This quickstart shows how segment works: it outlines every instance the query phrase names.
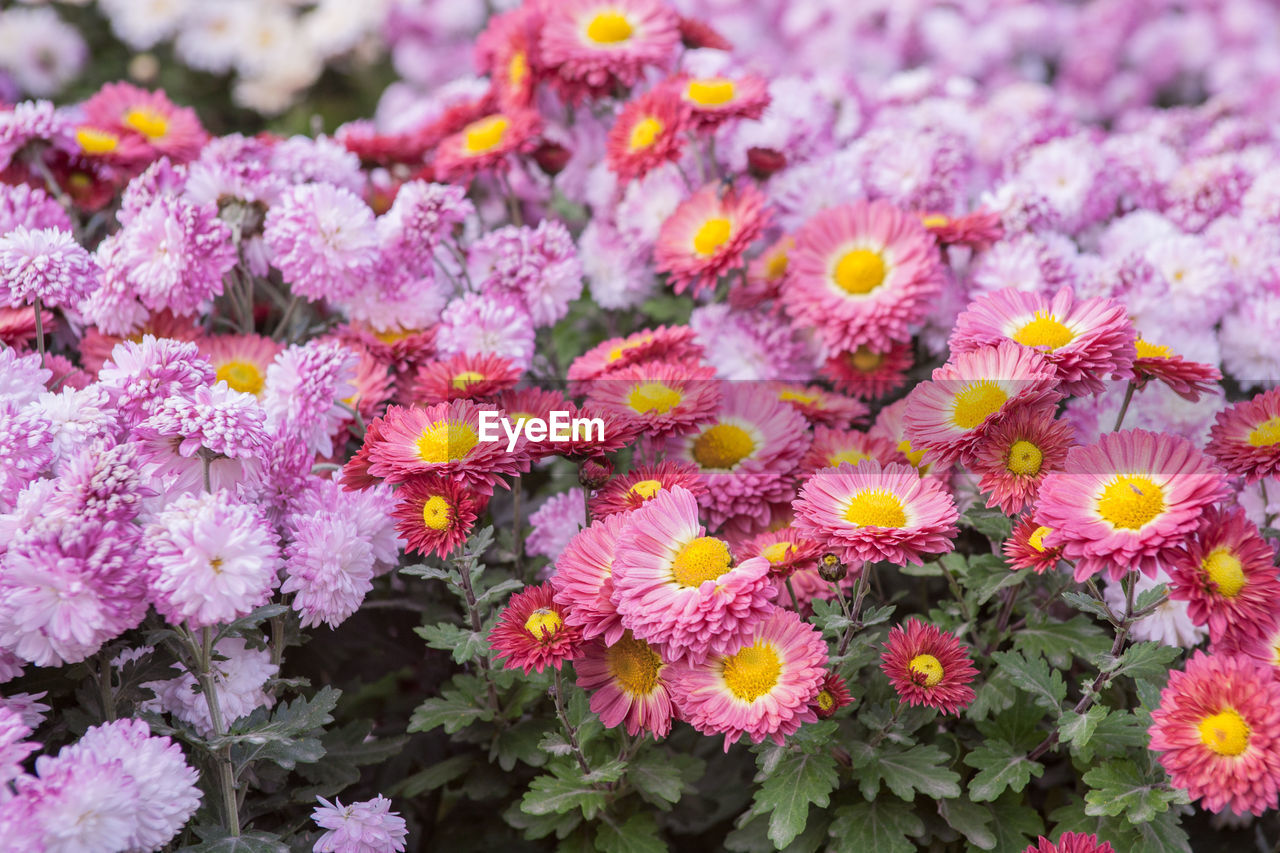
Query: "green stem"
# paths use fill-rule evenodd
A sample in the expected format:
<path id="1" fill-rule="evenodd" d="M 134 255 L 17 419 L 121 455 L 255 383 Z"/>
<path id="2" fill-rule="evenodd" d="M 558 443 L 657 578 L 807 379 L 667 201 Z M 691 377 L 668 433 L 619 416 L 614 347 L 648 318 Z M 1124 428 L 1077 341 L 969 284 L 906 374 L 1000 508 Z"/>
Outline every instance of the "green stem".
<path id="1" fill-rule="evenodd" d="M 516 475 L 511 490 L 513 503 L 512 508 L 513 515 L 512 522 L 512 544 L 514 556 L 515 574 L 523 577 L 523 558 L 522 521 L 522 478 Z"/>
<path id="2" fill-rule="evenodd" d="M 1134 382 L 1130 381 L 1127 386 L 1125 395 L 1113 429 L 1113 431 L 1119 431 L 1122 425 L 1135 391 L 1136 386 Z"/>
<path id="3" fill-rule="evenodd" d="M 867 560 L 862 566 L 855 590 L 855 594 L 852 609 L 851 624 L 847 626 L 841 640 L 838 650 L 838 657 L 843 657 L 846 652 L 854 634 L 862 628 L 861 619 L 862 605 L 869 587 L 869 579 L 875 564 Z"/>
<path id="4" fill-rule="evenodd" d="M 553 683 L 552 694 L 558 718 L 565 731 L 567 739 L 572 749 L 574 755 L 584 776 L 591 773 L 590 766 L 585 757 L 578 742 L 576 728 L 570 724 L 563 702 L 562 691 L 562 679 L 560 670 L 556 669 Z"/>
<path id="5" fill-rule="evenodd" d="M 215 738 L 224 738 L 227 733 L 219 702 L 217 684 L 212 668 L 213 648 L 213 630 L 209 627 L 204 627 L 198 640 L 189 628 L 184 628 L 197 662 L 197 677 L 210 714 L 210 727 Z M 229 743 L 213 751 L 217 772 L 217 783 L 221 797 L 229 834 L 234 837 L 240 836 L 239 808 L 231 756 L 231 747 Z"/>
<path id="6" fill-rule="evenodd" d="M 791 601 L 793 608 L 797 613 L 800 612 L 800 606 L 798 602 L 798 598 L 793 585 L 792 580 L 790 575 L 787 575 L 785 582 Z"/>
<path id="7" fill-rule="evenodd" d="M 45 339 L 42 316 L 43 308 L 42 300 L 38 297 L 34 301 L 35 315 L 35 327 L 37 342 L 37 350 L 40 356 L 40 360 L 42 365 L 44 364 L 45 347 Z"/>
<path id="8" fill-rule="evenodd" d="M 280 339 L 281 334 L 287 331 L 289 323 L 300 301 L 299 297 L 293 295 L 290 299 L 284 311 L 280 320 L 272 334 L 272 339 Z"/>
<path id="9" fill-rule="evenodd" d="M 98 682 L 105 721 L 110 722 L 117 719 L 114 689 L 112 683 L 112 668 L 109 660 L 104 652 L 98 655 Z"/>

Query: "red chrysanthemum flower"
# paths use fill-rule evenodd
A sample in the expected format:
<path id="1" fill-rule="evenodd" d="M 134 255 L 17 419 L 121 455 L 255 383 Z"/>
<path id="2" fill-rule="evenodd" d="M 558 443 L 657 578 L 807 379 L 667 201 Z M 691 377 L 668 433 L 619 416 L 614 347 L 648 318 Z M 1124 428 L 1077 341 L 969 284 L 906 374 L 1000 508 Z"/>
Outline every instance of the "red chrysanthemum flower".
<path id="1" fill-rule="evenodd" d="M 693 125 L 700 130 L 709 132 L 730 119 L 759 119 L 771 101 L 766 81 L 759 76 L 748 74 L 736 79 L 718 76 L 703 78 L 695 78 L 688 75 L 681 75 L 667 82 L 660 87 L 668 90 L 691 109 Z"/>
<path id="2" fill-rule="evenodd" d="M 358 360 L 354 379 L 355 393 L 341 402 L 357 411 L 363 421 L 367 422 L 383 413 L 385 404 L 391 399 L 394 389 L 394 381 L 387 365 L 373 356 L 369 351 L 359 344 L 344 343 L 344 347 L 358 355 Z"/>
<path id="3" fill-rule="evenodd" d="M 845 427 L 868 418 L 870 408 L 860 400 L 834 393 L 819 386 L 781 381 L 772 384 L 778 399 L 792 406 L 811 423 L 835 427 Z"/>
<path id="4" fill-rule="evenodd" d="M 521 371 L 513 365 L 510 359 L 493 353 L 470 354 L 460 353 L 439 361 L 431 361 L 420 366 L 407 392 L 407 402 L 425 406 L 458 399 L 489 400 L 501 392 L 514 387 L 520 379 Z"/>
<path id="5" fill-rule="evenodd" d="M 488 115 L 471 122 L 459 131 L 443 138 L 437 147 L 433 167 L 438 180 L 454 183 L 467 183 L 479 173 L 487 171 L 505 171 L 509 166 L 507 159 L 510 154 L 526 153 L 532 150 L 542 129 L 542 118 L 532 110 L 510 109 Z"/>
<path id="6" fill-rule="evenodd" d="M 688 326 L 660 326 L 654 329 L 640 330 L 624 338 L 611 338 L 588 350 L 571 363 L 567 372 L 571 393 L 581 395 L 588 393 L 590 381 L 601 378 L 632 365 L 652 361 L 698 364 L 703 356 L 703 348 L 695 342 L 696 333 Z"/>
<path id="7" fill-rule="evenodd" d="M 884 465 L 892 463 L 907 463 L 906 459 L 887 438 L 855 430 L 842 430 L 817 425 L 814 432 L 814 440 L 800 463 L 800 475 L 808 476 L 821 469 L 839 466 L 842 462 L 856 466 L 865 460 L 874 460 Z"/>
<path id="8" fill-rule="evenodd" d="M 677 25 L 682 44 L 689 49 L 697 49 L 701 48 L 728 51 L 732 49 L 732 43 L 715 30 L 711 25 L 699 19 L 679 16 Z"/>
<path id="9" fill-rule="evenodd" d="M 554 602 L 552 585 L 548 582 L 536 587 L 529 587 L 513 595 L 488 636 L 489 644 L 496 660 L 505 659 L 504 666 L 509 669 L 521 668 L 526 675 L 533 671 L 540 673 L 549 666 L 560 669 L 564 661 L 574 659 L 580 654 L 583 641 L 579 629 L 566 623 L 564 611 Z"/>
<path id="10" fill-rule="evenodd" d="M 903 625 L 896 626 L 891 630 L 881 658 L 881 669 L 888 677 L 901 700 L 912 706 L 928 706 L 947 714 L 956 714 L 974 700 L 975 692 L 968 686 L 978 672 L 969 658 L 968 649 L 953 634 L 941 631 L 935 626 L 912 618 Z"/>
<path id="11" fill-rule="evenodd" d="M 476 37 L 475 54 L 477 67 L 480 73 L 489 75 L 497 102 L 504 108 L 527 108 L 532 106 L 534 89 L 541 64 L 537 55 L 537 43 L 542 20 L 541 12 L 532 4 L 526 4 L 512 10 L 491 16 L 482 32 Z"/>
<path id="12" fill-rule="evenodd" d="M 824 551 L 823 544 L 791 527 L 785 527 L 778 530 L 767 530 L 754 536 L 734 547 L 734 553 L 741 559 L 763 557 L 769 561 L 771 574 L 776 578 L 784 579 L 796 572 L 816 568 L 820 557 Z M 785 604 L 786 595 L 780 592 L 779 600 Z"/>
<path id="13" fill-rule="evenodd" d="M 998 507 L 1007 515 L 1013 516 L 1033 504 L 1040 485 L 1051 471 L 1060 469 L 1065 461 L 1069 448 L 1075 444 L 1074 431 L 1069 423 L 1054 418 L 1052 410 L 1045 407 L 1022 408 L 989 430 L 976 447 L 971 464 L 971 472 L 980 475 L 979 490 L 988 496 L 987 507 Z"/>
<path id="14" fill-rule="evenodd" d="M 161 156 L 167 156 L 175 163 L 184 163 L 196 159 L 207 137 L 194 109 L 176 106 L 168 99 L 163 90 L 151 92 L 124 82 L 106 83 L 97 93 L 80 105 L 87 125 L 97 131 L 115 134 L 120 141 L 110 156 L 135 168 Z"/>
<path id="15" fill-rule="evenodd" d="M 643 423 L 618 411 L 604 408 L 588 400 L 576 409 L 571 405 L 566 408 L 570 415 L 590 422 L 589 428 L 576 432 L 571 432 L 569 441 L 555 443 L 555 452 L 559 455 L 580 461 L 600 458 L 603 454 L 613 453 L 626 447 L 634 446 L 645 428 Z"/>
<path id="16" fill-rule="evenodd" d="M 553 412 L 573 413 L 576 407 L 563 396 L 561 392 L 530 387 L 503 391 L 497 395 L 496 404 L 503 409 L 507 418 L 515 425 L 522 419 L 535 419 L 550 422 Z M 552 441 L 550 434 L 544 439 L 526 442 L 526 452 L 533 461 L 559 452 L 558 443 Z"/>
<path id="17" fill-rule="evenodd" d="M 586 640 L 602 637 L 607 644 L 616 643 L 625 631 L 613 600 L 612 565 L 618 538 L 626 528 L 628 521 L 625 515 L 615 515 L 597 519 L 588 527 L 581 530 L 573 537 L 557 559 L 551 582 L 555 590 L 555 600 L 565 609 L 567 622 L 581 630 Z"/>
<path id="18" fill-rule="evenodd" d="M 913 347 L 910 342 L 891 343 L 888 349 L 883 351 L 874 350 L 864 345 L 854 350 L 837 353 L 828 357 L 820 370 L 820 375 L 831 381 L 838 390 L 860 398 L 873 400 L 885 397 L 905 385 L 907 372 L 914 363 Z"/>
<path id="19" fill-rule="evenodd" d="M 934 236 L 941 245 L 965 245 L 976 251 L 984 250 L 1000 240 L 1003 235 L 1003 227 L 1000 214 L 983 210 L 979 210 L 956 217 L 952 217 L 939 213 L 926 213 L 922 215 L 922 223 Z"/>
<path id="20" fill-rule="evenodd" d="M 578 686 L 592 692 L 590 707 L 608 729 L 625 724 L 628 734 L 634 736 L 643 733 L 651 734 L 656 740 L 669 734 L 675 711 L 666 674 L 667 666 L 655 648 L 627 632 L 612 644 L 597 640 L 586 646 L 580 659 L 574 662 Z"/>
<path id="21" fill-rule="evenodd" d="M 810 704 L 819 719 L 828 719 L 834 716 L 840 708 L 850 705 L 853 701 L 844 679 L 835 672 L 828 672 L 820 686 L 819 691 Z"/>
<path id="22" fill-rule="evenodd" d="M 655 270 L 669 274 L 673 290 L 678 294 L 691 287 L 694 294 L 713 290 L 721 276 L 742 265 L 745 251 L 762 233 L 771 218 L 763 196 L 754 186 L 747 184 L 724 190 L 713 184 L 708 184 L 681 203 L 661 227 L 654 248 Z"/>
<path id="23" fill-rule="evenodd" d="M 666 67 L 672 60 L 679 42 L 678 15 L 659 0 L 558 0 L 544 5 L 546 15 L 539 42 L 542 60 L 551 74 L 551 82 L 568 102 L 611 94 L 618 86 L 629 87 L 637 83 L 645 68 Z"/>
<path id="24" fill-rule="evenodd" d="M 1250 400 L 1239 402 L 1219 412 L 1212 428 L 1206 450 L 1230 475 L 1243 477 L 1249 483 L 1280 473 L 1280 387 L 1259 394 Z"/>
<path id="25" fill-rule="evenodd" d="M 602 410 L 624 418 L 640 426 L 650 439 L 659 440 L 675 435 L 683 435 L 697 430 L 700 425 L 709 422 L 719 407 L 722 399 L 720 383 L 713 368 L 663 362 L 646 362 L 619 370 L 591 383 L 588 390 L 588 403 Z"/>
<path id="26" fill-rule="evenodd" d="M 1039 574 L 1056 567 L 1062 558 L 1061 548 L 1046 546 L 1043 540 L 1050 532 L 1050 528 L 1038 524 L 1030 513 L 1018 518 L 1009 537 L 1005 539 L 1002 549 L 1003 554 L 1013 570 L 1029 569 Z"/>
<path id="27" fill-rule="evenodd" d="M 1181 672 L 1173 671 L 1152 715 L 1149 746 L 1171 777 L 1171 782 L 1215 814 L 1227 809 L 1237 814 L 1250 813 L 1257 815 L 1276 807 L 1280 796 L 1280 684 L 1270 667 L 1244 656 L 1209 655 L 1197 650 Z"/>
<path id="28" fill-rule="evenodd" d="M 35 338 L 36 328 L 34 306 L 12 308 L 0 306 L 0 344 L 20 350 L 26 350 Z M 56 329 L 56 316 L 53 312 L 45 310 L 40 314 L 45 334 L 49 334 Z"/>
<path id="29" fill-rule="evenodd" d="M 1197 402 L 1203 393 L 1221 393 L 1218 384 L 1222 378 L 1221 371 L 1215 366 L 1187 360 L 1172 351 L 1168 346 L 1152 344 L 1140 337 L 1135 341 L 1137 357 L 1134 364 L 1135 384 L 1139 390 L 1151 379 L 1162 382 L 1181 397 L 1191 402 Z"/>
<path id="30" fill-rule="evenodd" d="M 483 513 L 489 500 L 489 493 L 442 476 L 428 474 L 415 477 L 396 490 L 397 504 L 392 514 L 397 519 L 396 531 L 406 542 L 406 551 L 424 555 L 435 554 L 443 559 L 467 538 L 479 514 Z"/>
<path id="31" fill-rule="evenodd" d="M 620 185 L 641 177 L 667 162 L 677 162 L 683 151 L 690 119 L 689 109 L 672 93 L 660 87 L 629 101 L 618 115 L 606 138 L 606 164 L 617 175 Z"/>
<path id="32" fill-rule="evenodd" d="M 678 486 L 689 489 L 700 502 L 707 492 L 698 467 L 690 462 L 671 459 L 664 459 L 652 464 L 639 465 L 626 474 L 613 477 L 591 498 L 590 509 L 593 516 L 600 517 L 628 513 L 638 508 L 663 490 L 670 490 Z"/>
<path id="33" fill-rule="evenodd" d="M 1040 836 L 1035 843 L 1028 846 L 1022 853 L 1115 853 L 1114 849 L 1110 843 L 1102 841 L 1094 834 L 1064 832 L 1056 843 L 1050 842 L 1048 838 Z"/>
<path id="34" fill-rule="evenodd" d="M 348 324 L 339 327 L 335 330 L 338 337 L 345 343 L 359 345 L 396 374 L 406 373 L 435 356 L 435 328 L 421 329 L 409 329 L 377 330 L 357 325 Z"/>

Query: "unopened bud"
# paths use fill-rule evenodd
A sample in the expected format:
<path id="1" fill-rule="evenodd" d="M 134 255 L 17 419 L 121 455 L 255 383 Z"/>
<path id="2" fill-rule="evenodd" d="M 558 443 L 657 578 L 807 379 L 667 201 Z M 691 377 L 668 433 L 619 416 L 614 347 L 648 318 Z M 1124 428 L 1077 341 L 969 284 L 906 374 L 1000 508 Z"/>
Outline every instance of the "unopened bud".
<path id="1" fill-rule="evenodd" d="M 579 469 L 579 482 L 585 488 L 593 491 L 602 487 L 613 474 L 613 466 L 606 456 L 596 456 L 582 462 Z"/>
<path id="2" fill-rule="evenodd" d="M 532 157 L 542 171 L 548 175 L 553 177 L 559 174 L 567 165 L 572 153 L 568 148 L 555 142 L 545 141 L 532 153 Z"/>
<path id="3" fill-rule="evenodd" d="M 787 167 L 787 158 L 783 153 L 774 149 L 757 147 L 752 147 L 747 150 L 747 163 L 749 172 L 758 179 L 763 180 Z"/>
<path id="4" fill-rule="evenodd" d="M 835 553 L 826 553 L 820 559 L 818 567 L 819 576 L 825 581 L 835 583 L 844 579 L 847 573 L 847 566 Z"/>

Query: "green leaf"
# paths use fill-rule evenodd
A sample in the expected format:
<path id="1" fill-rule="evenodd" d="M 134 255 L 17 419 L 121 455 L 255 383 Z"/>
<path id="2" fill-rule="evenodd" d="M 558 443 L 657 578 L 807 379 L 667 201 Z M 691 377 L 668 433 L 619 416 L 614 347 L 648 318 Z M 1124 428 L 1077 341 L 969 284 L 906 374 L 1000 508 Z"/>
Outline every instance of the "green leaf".
<path id="1" fill-rule="evenodd" d="M 1022 804 L 1022 796 L 1009 792 L 990 805 L 994 819 L 993 829 L 997 837 L 995 853 L 1023 853 L 1029 843 L 1044 832 L 1044 822 L 1036 810 Z"/>
<path id="2" fill-rule="evenodd" d="M 835 760 L 827 751 L 812 754 L 792 752 L 784 756 L 771 771 L 757 774 L 756 780 L 761 786 L 756 790 L 752 812 L 770 815 L 768 836 L 778 848 L 784 848 L 805 829 L 811 803 L 825 809 L 830 804 L 829 796 L 838 784 Z"/>
<path id="3" fill-rule="evenodd" d="M 490 761 L 495 759 L 504 772 L 511 772 L 519 761 L 533 767 L 540 767 L 546 764 L 549 754 L 541 748 L 540 744 L 553 722 L 540 719 L 524 719 L 499 731 L 490 750 Z"/>
<path id="4" fill-rule="evenodd" d="M 984 851 L 993 849 L 997 843 L 996 835 L 988 825 L 992 820 L 992 816 L 988 809 L 964 799 L 952 799 L 938 801 L 938 812 L 949 825 L 963 836 L 974 846 Z"/>
<path id="5" fill-rule="evenodd" d="M 704 761 L 689 755 L 669 754 L 654 748 L 632 759 L 627 768 L 626 777 L 643 799 L 656 806 L 664 809 L 679 801 L 684 790 L 700 778 L 705 768 Z"/>
<path id="6" fill-rule="evenodd" d="M 668 847 L 660 837 L 657 825 L 652 815 L 644 811 L 633 816 L 620 826 L 610 821 L 603 821 L 598 825 L 595 836 L 595 848 L 602 853 L 666 853 Z"/>
<path id="7" fill-rule="evenodd" d="M 481 699 L 486 689 L 483 680 L 476 676 L 463 674 L 454 677 L 448 686 L 442 689 L 440 697 L 429 698 L 420 704 L 411 716 L 408 728 L 410 733 L 430 730 L 442 726 L 446 734 L 454 734 L 474 722 L 493 720 L 493 710 Z"/>
<path id="8" fill-rule="evenodd" d="M 824 599 L 814 599 L 812 604 L 813 610 L 811 621 L 816 627 L 826 635 L 832 637 L 839 637 L 844 630 L 854 622 L 845 616 L 838 602 Z"/>
<path id="9" fill-rule="evenodd" d="M 924 824 L 909 805 L 897 800 L 880 799 L 874 802 L 843 806 L 836 809 L 830 831 L 833 842 L 831 849 L 834 853 L 915 853 L 918 847 L 910 839 L 924 835 Z"/>
<path id="10" fill-rule="evenodd" d="M 1028 658 L 1041 654 L 1053 668 L 1062 669 L 1070 667 L 1073 656 L 1086 660 L 1091 660 L 1110 649 L 1111 642 L 1098 625 L 1085 617 L 1077 615 L 1065 621 L 1057 620 L 1042 614 L 1032 614 L 1028 619 L 1027 624 L 1014 635 L 1013 650 L 1023 652 Z"/>
<path id="11" fill-rule="evenodd" d="M 428 647 L 451 652 L 454 662 L 461 664 L 476 659 L 488 650 L 486 634 L 472 631 L 449 623 L 420 626 L 414 629 L 415 633 L 425 641 Z"/>
<path id="12" fill-rule="evenodd" d="M 1085 794 L 1086 814 L 1114 816 L 1124 814 L 1130 822 L 1135 824 L 1149 821 L 1169 809 L 1171 803 L 1187 802 L 1185 793 L 1170 787 L 1164 778 L 1145 773 L 1132 761 L 1125 759 L 1108 761 L 1086 772 L 1082 779 L 1091 789 Z"/>
<path id="13" fill-rule="evenodd" d="M 960 517 L 961 525 L 974 529 L 991 539 L 1001 541 L 1008 537 L 1012 530 L 1012 521 L 1002 512 L 997 509 L 990 509 L 975 504 Z"/>
<path id="14" fill-rule="evenodd" d="M 425 564 L 418 564 L 399 568 L 399 574 L 426 579 L 439 580 L 452 583 L 460 579 L 456 572 Z"/>
<path id="15" fill-rule="evenodd" d="M 978 605 L 985 604 L 1000 590 L 1024 583 L 1031 573 L 1024 571 L 1013 571 L 1002 558 L 995 554 L 982 554 L 972 558 L 969 562 L 969 568 L 965 583 L 965 587 L 974 594 Z"/>
<path id="16" fill-rule="evenodd" d="M 473 765 L 475 760 L 471 754 L 463 753 L 443 760 L 398 782 L 389 793 L 394 797 L 415 798 L 427 792 L 443 787 L 466 773 Z"/>
<path id="17" fill-rule="evenodd" d="M 522 831 L 524 837 L 533 840 L 541 839 L 554 833 L 557 838 L 562 839 L 570 835 L 582 822 L 581 813 L 577 810 L 567 811 L 563 814 L 552 813 L 544 815 L 533 815 L 522 810 L 522 801 L 514 801 L 503 813 L 503 819 L 511 826 Z"/>
<path id="18" fill-rule="evenodd" d="M 1004 741 L 998 740 L 988 740 L 985 744 L 974 749 L 964 756 L 965 764 L 980 771 L 969 780 L 968 789 L 970 796 L 975 802 L 992 801 L 999 797 L 1006 789 L 1019 792 L 1025 788 L 1032 776 L 1039 777 L 1045 772 L 1043 765 L 1028 758 L 1025 752 Z"/>
<path id="19" fill-rule="evenodd" d="M 1093 614 L 1106 621 L 1110 621 L 1110 614 L 1105 604 L 1087 594 L 1074 591 L 1061 593 L 1061 598 L 1069 605 L 1083 612 Z"/>
<path id="20" fill-rule="evenodd" d="M 1152 588 L 1145 590 L 1138 594 L 1137 598 L 1134 604 L 1134 612 L 1139 612 L 1153 605 L 1165 596 L 1168 591 L 1168 584 L 1160 584 Z"/>
<path id="21" fill-rule="evenodd" d="M 1140 839 L 1139 846 L 1134 848 L 1136 853 L 1192 853 L 1188 835 L 1180 823 L 1180 816 L 1171 809 L 1146 822 L 1133 825 Z"/>
<path id="22" fill-rule="evenodd" d="M 1029 658 L 1018 652 L 995 652 L 992 656 L 997 668 L 1019 688 L 1032 695 L 1034 701 L 1052 713 L 1057 714 L 1061 712 L 1061 704 L 1066 695 L 1067 687 L 1059 671 L 1050 669 L 1046 661 L 1038 656 Z"/>
<path id="23" fill-rule="evenodd" d="M 284 615 L 289 612 L 289 607 L 282 604 L 268 604 L 257 608 L 248 614 L 222 627 L 215 636 L 215 643 L 221 638 L 229 636 L 243 636 L 245 632 L 256 628 L 263 622 L 275 617 Z"/>
<path id="24" fill-rule="evenodd" d="M 531 815 L 563 814 L 577 808 L 587 820 L 593 819 L 605 805 L 606 792 L 581 779 L 566 778 L 553 773 L 541 775 L 533 779 L 521 802 L 522 810 Z"/>
<path id="25" fill-rule="evenodd" d="M 997 670 L 975 691 L 975 699 L 964 714 L 974 721 L 981 721 L 993 713 L 997 713 L 1014 705 L 1018 698 L 1018 691 L 1011 681 Z"/>
<path id="26" fill-rule="evenodd" d="M 485 590 L 476 596 L 476 603 L 478 607 L 484 608 L 492 602 L 505 601 L 508 594 L 522 589 L 525 585 L 521 580 L 512 578 L 504 580 Z"/>
<path id="27" fill-rule="evenodd" d="M 881 780 L 900 799 L 912 801 L 918 792 L 935 799 L 959 797 L 960 793 L 960 775 L 946 767 L 951 762 L 945 752 L 933 745 L 917 745 L 905 750 L 879 745 L 875 747 L 863 742 L 850 745 L 853 775 L 859 781 L 862 797 L 869 801 L 875 799 Z"/>
<path id="28" fill-rule="evenodd" d="M 1104 654 L 1094 661 L 1101 671 L 1106 672 L 1113 678 L 1123 675 L 1136 679 L 1152 679 L 1166 676 L 1172 664 L 1182 653 L 1183 649 L 1154 642 L 1141 642 L 1129 646 L 1117 659 Z"/>
<path id="29" fill-rule="evenodd" d="M 249 832 L 236 836 L 225 835 L 214 838 L 206 838 L 200 844 L 181 848 L 180 853 L 288 853 L 289 849 L 276 835 L 263 832 Z"/>
<path id="30" fill-rule="evenodd" d="M 943 570 L 940 564 L 934 560 L 917 565 L 908 562 L 906 565 L 898 567 L 898 571 L 902 574 L 918 577 L 939 577 L 943 576 Z"/>
<path id="31" fill-rule="evenodd" d="M 1059 721 L 1059 728 L 1060 740 L 1070 746 L 1076 752 L 1087 748 L 1100 722 L 1108 715 L 1109 711 L 1106 707 L 1096 705 L 1089 708 L 1083 715 L 1072 710 L 1065 711 Z"/>
<path id="32" fill-rule="evenodd" d="M 1145 746 L 1147 742 L 1146 724 L 1133 713 L 1125 710 L 1113 710 L 1099 718 L 1091 738 L 1087 743 L 1077 746 L 1075 754 L 1080 761 L 1090 762 L 1097 756 L 1115 756 L 1122 755 L 1132 748 Z"/>
<path id="33" fill-rule="evenodd" d="M 341 694 L 337 689 L 325 686 L 311 698 L 301 697 L 277 705 L 273 711 L 261 706 L 248 716 L 233 722 L 227 735 L 209 738 L 207 742 L 211 750 L 230 745 L 233 751 L 233 759 L 238 765 L 258 760 L 267 760 L 287 769 L 292 769 L 299 764 L 315 763 L 325 755 L 324 746 L 318 738 L 324 726 L 333 721 L 332 712 Z"/>

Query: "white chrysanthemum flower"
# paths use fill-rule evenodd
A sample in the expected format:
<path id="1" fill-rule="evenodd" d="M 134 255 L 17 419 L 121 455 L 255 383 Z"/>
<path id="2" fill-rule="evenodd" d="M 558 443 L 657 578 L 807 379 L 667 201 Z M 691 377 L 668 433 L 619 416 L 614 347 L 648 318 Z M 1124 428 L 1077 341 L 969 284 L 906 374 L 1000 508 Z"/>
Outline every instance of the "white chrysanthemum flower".
<path id="1" fill-rule="evenodd" d="M 277 674 L 279 667 L 271 662 L 271 652 L 267 649 L 249 649 L 244 638 L 228 637 L 219 641 L 214 648 L 215 658 L 212 669 L 224 724 L 229 725 L 260 707 L 271 707 L 275 700 L 264 688 L 269 679 Z M 142 710 L 170 713 L 193 726 L 204 735 L 212 734 L 212 726 L 207 702 L 194 676 L 185 672 L 172 680 L 143 683 L 143 687 L 154 691 L 156 698 L 142 703 Z"/>
<path id="2" fill-rule="evenodd" d="M 99 0 L 98 7 L 108 17 L 113 32 L 124 42 L 135 50 L 147 50 L 170 37 L 177 31 L 196 4 L 194 0 Z"/>
<path id="3" fill-rule="evenodd" d="M 88 54 L 87 46 L 77 30 L 61 20 L 52 8 L 42 7 L 33 9 L 8 8 L 0 18 L 0 68 L 9 73 L 22 91 L 34 97 L 48 97 L 58 93 L 80 73 Z"/>
<path id="4" fill-rule="evenodd" d="M 1185 648 L 1196 646 L 1208 636 L 1207 627 L 1194 625 L 1188 614 L 1188 602 L 1168 600 L 1149 615 L 1137 621 L 1132 627 L 1132 635 L 1135 640 Z M 1137 572 L 1134 588 L 1135 601 L 1142 593 L 1159 585 L 1169 583 L 1169 578 L 1163 571 L 1153 578 Z M 1104 599 L 1115 612 L 1123 612 L 1125 600 L 1122 584 L 1116 582 L 1107 584 L 1104 590 Z"/>

